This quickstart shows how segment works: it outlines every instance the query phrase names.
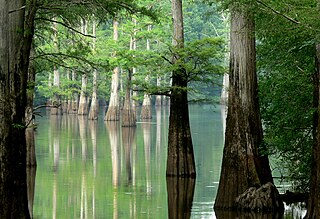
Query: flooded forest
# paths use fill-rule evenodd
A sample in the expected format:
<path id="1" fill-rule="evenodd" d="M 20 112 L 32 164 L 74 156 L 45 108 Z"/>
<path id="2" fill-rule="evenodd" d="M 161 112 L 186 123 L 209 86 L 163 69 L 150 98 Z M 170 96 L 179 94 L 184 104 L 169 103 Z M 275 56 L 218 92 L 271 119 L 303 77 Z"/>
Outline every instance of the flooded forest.
<path id="1" fill-rule="evenodd" d="M 285 2 L 266 0 L 94 0 L 49 1 L 40 0 L 0 0 L 0 218 L 8 219 L 77 218 L 119 218 L 220 219 L 244 218 L 261 219 L 320 219 L 320 138 L 319 134 L 320 84 L 320 25 L 319 0 L 289 0 Z"/>

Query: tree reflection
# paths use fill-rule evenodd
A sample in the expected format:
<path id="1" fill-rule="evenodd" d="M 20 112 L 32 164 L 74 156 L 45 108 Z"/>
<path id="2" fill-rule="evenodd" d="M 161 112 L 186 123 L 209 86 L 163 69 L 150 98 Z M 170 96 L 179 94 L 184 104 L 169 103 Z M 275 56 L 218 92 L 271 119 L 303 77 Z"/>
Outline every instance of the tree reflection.
<path id="1" fill-rule="evenodd" d="M 78 116 L 79 127 L 79 131 L 81 142 L 82 159 L 84 162 L 87 158 L 87 126 L 87 117 L 83 116 Z"/>
<path id="2" fill-rule="evenodd" d="M 113 187 L 116 188 L 119 186 L 120 174 L 120 168 L 121 170 L 120 161 L 119 142 L 119 123 L 115 121 L 106 121 L 105 124 L 108 131 L 110 144 L 111 150 L 112 170 L 112 177 Z"/>
<path id="3" fill-rule="evenodd" d="M 33 167 L 37 165 L 36 161 L 35 146 L 34 129 L 33 127 L 27 127 L 26 130 L 26 134 L 25 132 L 26 137 L 27 155 L 26 163 L 27 167 Z"/>
<path id="4" fill-rule="evenodd" d="M 90 120 L 89 122 L 89 126 L 91 134 L 92 146 L 92 153 L 93 169 L 94 177 L 96 177 L 97 160 L 97 120 Z"/>
<path id="5" fill-rule="evenodd" d="M 195 179 L 189 178 L 171 177 L 167 177 L 166 180 L 167 184 L 168 202 L 168 218 L 171 219 L 186 219 L 190 218 L 191 214 L 191 209 L 193 200 L 195 184 Z"/>
<path id="6" fill-rule="evenodd" d="M 147 196 L 151 195 L 151 169 L 150 165 L 151 153 L 151 123 L 149 122 L 145 122 L 147 123 L 142 123 L 143 136 L 144 140 L 144 147 L 145 157 L 146 173 Z"/>
<path id="7" fill-rule="evenodd" d="M 61 118 L 63 117 L 56 115 L 51 115 L 50 118 L 50 127 L 51 129 L 49 134 L 52 135 L 53 143 L 53 169 L 55 172 L 58 171 L 60 156 L 60 138 L 61 122 Z M 51 152 L 51 143 L 49 140 L 49 146 Z"/>
<path id="8" fill-rule="evenodd" d="M 217 219 L 228 219 L 232 218 L 243 219 L 281 219 L 283 215 L 282 213 L 277 212 L 273 213 L 269 213 L 247 212 L 227 211 L 220 210 L 216 210 L 215 212 L 216 216 Z"/>
<path id="9" fill-rule="evenodd" d="M 134 127 L 122 127 L 122 140 L 125 158 L 126 165 L 127 181 L 128 185 L 131 185 L 132 183 L 132 146 L 135 141 L 135 134 L 136 128 Z"/>
<path id="10" fill-rule="evenodd" d="M 161 119 L 161 107 L 157 106 L 156 109 L 156 154 L 157 162 L 160 163 L 161 159 L 161 127 L 162 126 Z M 160 176 L 160 165 L 156 165 L 157 171 L 158 172 Z"/>
<path id="11" fill-rule="evenodd" d="M 36 167 L 27 167 L 27 188 L 28 202 L 28 206 L 31 219 L 32 217 L 33 219 L 33 209 L 34 199 L 35 185 L 36 171 Z"/>

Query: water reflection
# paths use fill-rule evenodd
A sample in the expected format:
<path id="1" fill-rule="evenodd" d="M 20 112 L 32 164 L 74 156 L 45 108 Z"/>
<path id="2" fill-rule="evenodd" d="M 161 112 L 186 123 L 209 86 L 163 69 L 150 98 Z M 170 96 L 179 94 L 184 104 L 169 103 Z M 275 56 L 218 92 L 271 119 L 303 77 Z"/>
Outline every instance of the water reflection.
<path id="1" fill-rule="evenodd" d="M 142 127 L 144 143 L 145 162 L 146 170 L 146 184 L 147 196 L 148 198 L 151 194 L 151 187 L 152 189 L 151 182 L 151 169 L 150 165 L 151 153 L 151 125 L 150 121 L 145 121 L 147 122 L 142 123 Z"/>
<path id="2" fill-rule="evenodd" d="M 78 116 L 79 130 L 80 137 L 81 143 L 82 160 L 85 161 L 87 158 L 87 126 L 88 121 L 86 116 Z"/>
<path id="3" fill-rule="evenodd" d="M 270 213 L 266 214 L 253 212 L 243 212 L 227 211 L 223 211 L 217 210 L 219 211 L 215 211 L 216 217 L 218 219 L 230 219 L 234 218 L 241 219 L 282 219 L 283 214 L 281 213 Z"/>
<path id="4" fill-rule="evenodd" d="M 133 145 L 135 141 L 135 134 L 136 128 L 134 127 L 122 127 L 122 141 L 124 153 L 125 160 L 126 174 L 127 185 L 132 185 L 132 153 Z"/>
<path id="5" fill-rule="evenodd" d="M 167 177 L 166 182 L 167 182 L 168 204 L 168 218 L 171 219 L 189 219 L 191 215 L 191 209 L 193 200 L 195 185 L 195 180 L 190 178 L 171 177 Z"/>
<path id="6" fill-rule="evenodd" d="M 26 134 L 25 132 L 26 138 L 26 145 L 27 149 L 26 150 L 27 156 L 26 163 L 27 167 L 33 167 L 37 165 L 36 162 L 35 144 L 35 132 L 33 127 L 29 128 L 30 127 L 26 128 Z"/>
<path id="7" fill-rule="evenodd" d="M 115 121 L 106 121 L 105 124 L 108 131 L 109 138 L 111 150 L 112 171 L 112 183 L 114 188 L 117 188 L 119 184 L 120 178 L 120 167 L 121 169 L 120 162 L 120 154 L 119 135 L 119 123 Z"/>
<path id="8" fill-rule="evenodd" d="M 33 219 L 33 213 L 34 197 L 35 187 L 36 171 L 36 167 L 27 167 L 27 187 L 28 203 L 28 207 L 31 219 L 32 217 Z"/>
<path id="9" fill-rule="evenodd" d="M 151 121 L 140 121 L 134 129 L 120 127 L 119 122 L 106 122 L 101 119 L 97 121 L 88 121 L 83 117 L 72 115 L 37 117 L 38 127 L 35 137 L 38 167 L 37 169 L 34 199 L 34 218 L 135 218 L 139 219 L 150 218 L 168 218 L 168 212 L 170 218 L 216 218 L 212 208 L 220 174 L 220 168 L 223 146 L 223 132 L 220 107 L 215 108 L 211 106 L 191 106 L 190 110 L 191 128 L 194 145 L 197 168 L 197 182 L 188 182 L 183 179 L 170 178 L 166 181 L 165 173 L 166 167 L 168 124 L 168 107 L 157 107 Z"/>
<path id="10" fill-rule="evenodd" d="M 96 177 L 97 171 L 97 120 L 89 120 L 89 127 L 91 135 L 92 147 L 92 159 L 93 169 L 94 177 Z"/>

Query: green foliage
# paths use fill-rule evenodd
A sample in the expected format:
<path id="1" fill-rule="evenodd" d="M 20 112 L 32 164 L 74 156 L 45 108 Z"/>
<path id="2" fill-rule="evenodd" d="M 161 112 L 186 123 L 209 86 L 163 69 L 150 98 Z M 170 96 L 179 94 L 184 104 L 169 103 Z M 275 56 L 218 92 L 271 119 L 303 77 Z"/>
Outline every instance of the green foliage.
<path id="1" fill-rule="evenodd" d="M 312 137 L 312 122 L 314 110 L 313 105 L 313 83 L 312 79 L 315 69 L 315 51 L 314 47 L 317 40 L 317 33 L 310 27 L 315 25 L 310 23 L 314 18 L 314 5 L 309 1 L 298 2 L 292 1 L 276 4 L 271 1 L 268 2 L 264 1 L 267 5 L 260 5 L 262 8 L 256 16 L 258 44 L 258 58 L 260 99 L 261 111 L 265 133 L 265 141 L 268 146 L 269 152 L 275 156 L 278 161 L 275 168 L 279 169 L 289 181 L 294 183 L 295 189 L 303 191 L 308 191 L 311 168 L 311 150 L 313 141 Z"/>

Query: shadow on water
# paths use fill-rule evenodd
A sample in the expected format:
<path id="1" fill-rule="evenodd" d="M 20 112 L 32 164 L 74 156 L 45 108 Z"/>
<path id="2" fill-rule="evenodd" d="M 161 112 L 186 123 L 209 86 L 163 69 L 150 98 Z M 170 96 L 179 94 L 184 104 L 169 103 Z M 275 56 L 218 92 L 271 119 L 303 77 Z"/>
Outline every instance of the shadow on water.
<path id="1" fill-rule="evenodd" d="M 279 212 L 272 213 L 268 213 L 250 212 L 245 212 L 229 211 L 217 210 L 215 211 L 216 217 L 218 219 L 230 219 L 234 218 L 241 219 L 282 219 L 283 217 L 283 213 L 277 213 Z"/>
<path id="2" fill-rule="evenodd" d="M 190 178 L 168 177 L 166 179 L 167 186 L 168 200 L 168 218 L 171 219 L 189 219 L 191 215 L 191 211 L 194 193 L 195 185 L 195 179 Z"/>

